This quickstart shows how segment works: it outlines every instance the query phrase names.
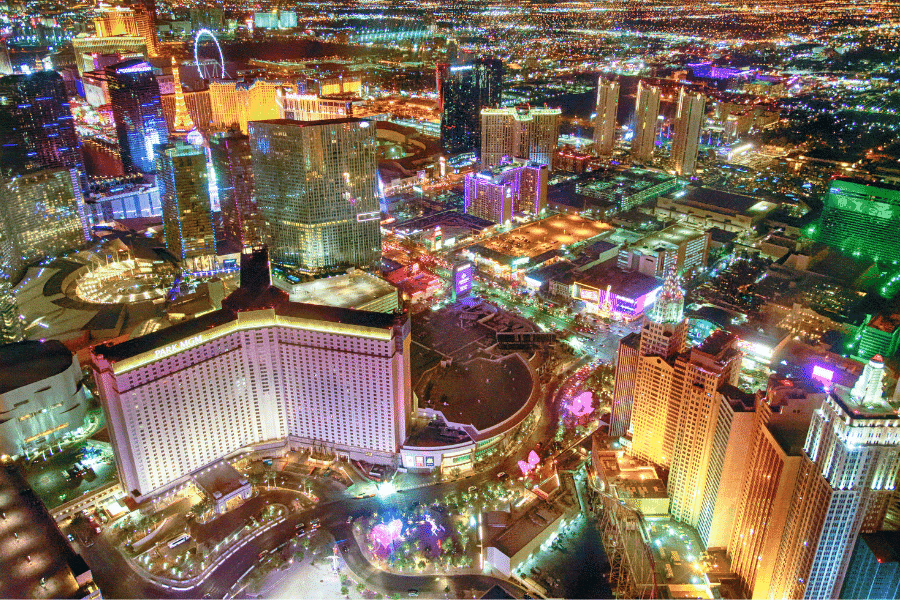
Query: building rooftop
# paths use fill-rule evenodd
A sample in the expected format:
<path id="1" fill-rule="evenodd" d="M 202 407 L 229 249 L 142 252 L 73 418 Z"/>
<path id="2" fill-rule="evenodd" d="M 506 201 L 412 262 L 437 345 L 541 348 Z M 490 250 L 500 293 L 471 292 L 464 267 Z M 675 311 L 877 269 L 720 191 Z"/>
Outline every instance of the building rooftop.
<path id="1" fill-rule="evenodd" d="M 847 287 L 857 287 L 856 284 L 869 272 L 876 268 L 875 262 L 869 258 L 846 255 L 829 246 L 826 251 L 815 255 L 815 259 L 806 270 L 810 273 L 831 280 Z"/>
<path id="2" fill-rule="evenodd" d="M 629 245 L 630 249 L 638 251 L 644 254 L 650 254 L 662 250 L 675 250 L 682 243 L 705 235 L 705 231 L 701 228 L 682 223 L 678 223 L 664 229 L 650 234 L 640 240 Z"/>
<path id="3" fill-rule="evenodd" d="M 900 185 L 888 182 L 884 180 L 874 181 L 848 176 L 841 176 L 833 178 L 832 182 L 844 182 L 864 186 L 895 191 L 900 191 Z"/>
<path id="4" fill-rule="evenodd" d="M 621 191 L 627 194 L 634 194 L 657 185 L 677 182 L 676 178 L 668 173 L 634 167 L 630 168 L 621 168 L 608 171 L 596 171 L 586 176 L 581 185 L 599 191 L 607 190 L 612 191 Z"/>
<path id="5" fill-rule="evenodd" d="M 221 309 L 149 334 L 145 336 L 128 340 L 117 344 L 107 343 L 98 345 L 93 348 L 93 354 L 111 361 L 121 360 L 163 347 L 228 323 L 237 319 L 237 313 L 246 310 L 257 310 L 265 308 L 274 308 L 276 315 L 295 318 L 331 322 L 377 329 L 389 329 L 400 322 L 406 316 L 320 305 L 296 303 L 287 301 L 285 293 L 271 286 L 266 289 L 275 300 L 271 303 L 259 302 L 260 295 L 251 296 L 253 290 L 241 287 L 226 298 Z"/>
<path id="6" fill-rule="evenodd" d="M 844 411 L 853 421 L 857 419 L 864 420 L 872 419 L 881 420 L 895 420 L 900 419 L 900 415 L 897 407 L 890 404 L 887 400 L 883 398 L 878 402 L 874 404 L 863 404 L 852 397 L 850 392 L 852 388 L 841 386 L 834 386 L 831 391 L 830 396 Z"/>
<path id="7" fill-rule="evenodd" d="M 560 214 L 551 216 L 490 238 L 481 242 L 480 247 L 493 251 L 501 255 L 516 258 L 537 256 L 551 250 L 557 250 L 564 246 L 569 246 L 583 242 L 612 231 L 610 225 L 574 214 Z"/>
<path id="8" fill-rule="evenodd" d="M 312 120 L 272 119 L 251 121 L 250 123 L 260 123 L 278 125 L 291 125 L 299 127 L 328 125 L 337 124 L 362 123 L 370 121 L 362 119 L 349 117 L 343 117 L 343 118 Z"/>
<path id="9" fill-rule="evenodd" d="M 238 472 L 235 468 L 226 462 L 219 462 L 204 469 L 194 476 L 194 480 L 210 499 L 216 500 L 226 496 L 249 485 L 249 480 Z"/>
<path id="10" fill-rule="evenodd" d="M 722 394 L 729 402 L 735 412 L 753 412 L 755 409 L 755 395 L 728 383 L 725 383 L 718 388 L 718 392 Z"/>
<path id="11" fill-rule="evenodd" d="M 526 278 L 541 284 L 541 285 L 570 271 L 576 266 L 566 261 L 559 261 L 527 273 Z"/>
<path id="12" fill-rule="evenodd" d="M 442 212 L 405 221 L 392 223 L 389 227 L 395 230 L 411 232 L 413 231 L 430 229 L 437 226 L 444 228 L 455 227 L 468 228 L 479 232 L 495 225 L 493 222 L 471 215 L 451 210 L 447 210 Z"/>
<path id="13" fill-rule="evenodd" d="M 485 539 L 485 545 L 491 545 L 495 547 L 508 557 L 512 557 L 524 548 L 557 520 L 565 514 L 566 508 L 556 503 L 549 505 L 542 502 L 537 504 L 513 522 L 490 543 Z"/>
<path id="14" fill-rule="evenodd" d="M 386 275 L 386 279 L 391 283 L 395 285 L 404 293 L 410 296 L 419 293 L 424 293 L 430 290 L 436 290 L 442 288 L 444 284 L 443 280 L 435 275 L 424 269 L 419 268 L 417 264 L 402 267 L 393 271 Z"/>
<path id="15" fill-rule="evenodd" d="M 880 531 L 872 533 L 862 533 L 859 537 L 866 545 L 879 563 L 896 563 L 900 562 L 900 532 L 896 531 Z"/>
<path id="16" fill-rule="evenodd" d="M 709 188 L 691 186 L 684 189 L 683 194 L 674 198 L 677 203 L 724 212 L 730 214 L 738 214 L 757 213 L 771 210 L 775 208 L 775 204 L 763 198 L 741 195 Z"/>
<path id="17" fill-rule="evenodd" d="M 614 490 L 617 497 L 621 499 L 667 498 L 667 493 L 665 484 L 659 477 L 656 470 L 650 463 L 627 454 L 622 450 L 615 450 L 609 447 L 609 441 L 595 435 L 592 441 L 592 450 L 596 455 L 596 459 L 602 471 L 601 475 Z"/>
<path id="18" fill-rule="evenodd" d="M 739 234 L 736 232 L 730 232 L 717 227 L 714 227 L 708 230 L 710 234 L 710 240 L 717 243 L 726 244 L 733 242 Z"/>
<path id="19" fill-rule="evenodd" d="M 605 289 L 609 286 L 613 294 L 623 298 L 636 299 L 661 287 L 661 283 L 657 278 L 636 272 L 625 272 L 614 266 L 603 263 L 580 273 L 575 273 L 575 280 L 577 284 L 597 289 Z"/>
<path id="20" fill-rule="evenodd" d="M 49 340 L 44 342 L 32 341 L 24 341 L 7 344 L 0 346 L 0 395 L 11 391 L 43 380 L 63 372 L 72 365 L 73 353 L 58 340 Z"/>
<path id="21" fill-rule="evenodd" d="M 507 162 L 503 162 L 488 169 L 483 170 L 473 174 L 472 173 L 466 174 L 466 178 L 475 177 L 488 180 L 495 184 L 506 183 L 509 181 L 508 174 L 523 168 L 540 168 L 545 165 L 528 160 L 520 159 L 514 159 Z"/>
<path id="22" fill-rule="evenodd" d="M 712 356 L 717 356 L 730 347 L 737 336 L 725 330 L 720 329 L 715 331 L 711 334 L 695 349 L 705 354 Z"/>
<path id="23" fill-rule="evenodd" d="M 283 278 L 291 288 L 289 292 L 294 301 L 310 304 L 333 306 L 347 308 L 359 307 L 390 294 L 396 294 L 396 288 L 387 281 L 363 271 L 355 271 L 351 273 L 325 277 L 301 283 L 298 278 L 288 274 Z"/>
<path id="24" fill-rule="evenodd" d="M 532 115 L 550 115 L 554 114 L 561 115 L 561 108 L 533 107 L 529 105 L 518 105 L 513 107 L 493 108 L 484 108 L 480 111 L 482 115 L 491 115 L 502 114 L 514 116 L 518 120 L 529 120 Z"/>
<path id="25" fill-rule="evenodd" d="M 416 386 L 419 408 L 440 411 L 449 422 L 464 425 L 470 425 L 479 431 L 484 431 L 508 419 L 525 406 L 531 395 L 533 381 L 528 368 L 518 354 L 512 354 L 498 360 L 477 359 L 463 365 L 455 364 L 437 370 L 430 376 L 423 377 Z"/>
<path id="26" fill-rule="evenodd" d="M 599 240 L 592 243 L 583 248 L 583 253 L 589 253 L 598 256 L 617 247 L 619 244 L 606 240 Z"/>

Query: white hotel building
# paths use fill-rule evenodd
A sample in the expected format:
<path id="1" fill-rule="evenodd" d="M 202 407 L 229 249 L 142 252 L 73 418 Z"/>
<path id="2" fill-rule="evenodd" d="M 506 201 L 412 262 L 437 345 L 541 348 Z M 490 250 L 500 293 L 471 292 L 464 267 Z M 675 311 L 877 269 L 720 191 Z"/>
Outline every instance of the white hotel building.
<path id="1" fill-rule="evenodd" d="M 239 289 L 223 303 L 223 309 L 151 334 L 114 345 L 99 345 L 93 349 L 93 366 L 114 447 L 123 488 L 138 500 L 172 489 L 202 468 L 247 449 L 325 447 L 340 456 L 386 465 L 396 460 L 406 435 L 412 404 L 409 352 L 410 328 L 407 316 L 293 303 L 279 290 L 271 287 L 263 289 Z"/>

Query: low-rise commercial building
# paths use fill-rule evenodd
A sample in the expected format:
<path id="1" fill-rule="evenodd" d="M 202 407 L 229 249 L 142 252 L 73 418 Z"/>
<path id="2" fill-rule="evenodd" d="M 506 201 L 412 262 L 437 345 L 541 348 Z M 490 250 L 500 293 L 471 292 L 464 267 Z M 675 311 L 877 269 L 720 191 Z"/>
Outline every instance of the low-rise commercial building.
<path id="1" fill-rule="evenodd" d="M 536 502 L 522 513 L 508 513 L 500 512 L 484 513 L 481 518 L 480 534 L 483 538 L 483 559 L 486 566 L 508 578 L 513 571 L 537 552 L 543 544 L 554 537 L 557 531 L 578 514 L 577 504 L 558 502 L 551 504 Z"/>
<path id="2" fill-rule="evenodd" d="M 648 276 L 663 277 L 672 267 L 681 273 L 689 273 L 705 266 L 709 251 L 710 233 L 698 227 L 679 223 L 657 232 L 652 233 L 639 241 L 623 245 L 618 252 L 618 268 L 627 271 L 636 271 Z"/>
<path id="3" fill-rule="evenodd" d="M 675 190 L 677 182 L 676 178 L 664 172 L 634 167 L 595 173 L 590 178 L 580 181 L 576 185 L 576 191 L 580 194 L 613 203 L 618 211 L 627 211 L 650 202 Z"/>
<path id="4" fill-rule="evenodd" d="M 386 275 L 387 280 L 397 287 L 404 299 L 413 302 L 430 298 L 444 289 L 444 281 L 440 278 L 421 268 L 416 263 L 395 269 Z"/>
<path id="5" fill-rule="evenodd" d="M 572 291 L 572 297 L 583 302 L 585 311 L 610 316 L 616 315 L 628 320 L 632 320 L 641 316 L 654 302 L 662 286 L 657 278 L 637 273 L 627 273 L 617 268 L 604 265 L 599 266 L 575 274 Z"/>
<path id="6" fill-rule="evenodd" d="M 727 231 L 747 231 L 765 219 L 778 205 L 771 201 L 761 198 L 745 196 L 707 188 L 689 187 L 670 197 L 659 197 L 654 213 L 658 216 L 667 219 L 682 220 L 705 229 L 717 227 Z"/>

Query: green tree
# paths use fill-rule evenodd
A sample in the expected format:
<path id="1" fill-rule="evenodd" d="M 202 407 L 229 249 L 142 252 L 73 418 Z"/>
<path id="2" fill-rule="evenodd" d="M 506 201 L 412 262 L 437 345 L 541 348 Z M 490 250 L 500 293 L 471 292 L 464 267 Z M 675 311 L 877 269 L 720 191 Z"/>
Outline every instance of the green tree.
<path id="1" fill-rule="evenodd" d="M 356 588 L 357 592 L 361 594 L 366 590 L 366 585 L 363 583 L 357 583 Z"/>
<path id="2" fill-rule="evenodd" d="M 342 586 L 340 590 L 341 595 L 346 596 L 348 595 L 349 591 L 349 590 L 346 586 Z"/>

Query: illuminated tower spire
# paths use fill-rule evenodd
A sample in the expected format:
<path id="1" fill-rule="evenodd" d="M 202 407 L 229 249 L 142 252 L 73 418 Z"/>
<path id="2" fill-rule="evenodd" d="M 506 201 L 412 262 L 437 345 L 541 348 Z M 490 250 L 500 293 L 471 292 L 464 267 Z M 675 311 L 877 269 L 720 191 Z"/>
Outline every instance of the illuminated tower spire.
<path id="1" fill-rule="evenodd" d="M 656 323 L 677 323 L 682 321 L 684 317 L 683 311 L 684 307 L 684 300 L 683 293 L 680 287 L 680 278 L 674 265 L 667 272 L 663 288 L 649 314 L 649 318 Z"/>
<path id="2" fill-rule="evenodd" d="M 882 399 L 882 385 L 884 374 L 884 363 L 881 355 L 874 355 L 865 366 L 862 374 L 854 386 L 851 391 L 851 397 L 857 402 L 870 406 L 878 402 Z"/>
<path id="3" fill-rule="evenodd" d="M 611 301 L 611 285 L 608 285 L 605 295 L 602 310 L 601 312 L 606 316 L 611 317 L 613 313 L 613 307 Z"/>
<path id="4" fill-rule="evenodd" d="M 184 95 L 181 84 L 179 69 L 176 59 L 172 57 L 172 67 L 174 83 L 175 104 L 174 131 L 176 134 L 187 135 L 195 126 L 187 109 Z"/>

